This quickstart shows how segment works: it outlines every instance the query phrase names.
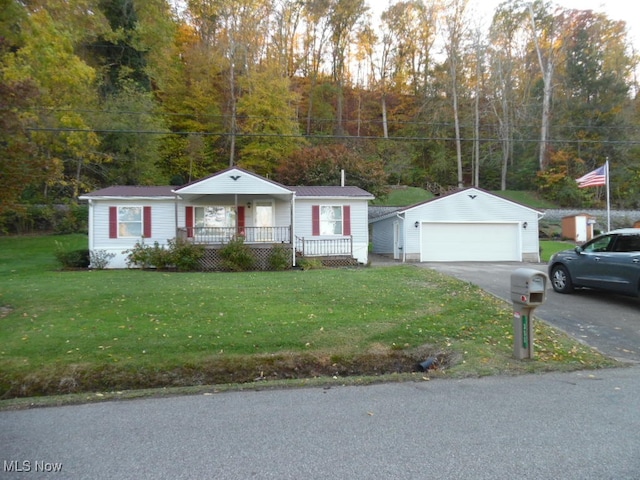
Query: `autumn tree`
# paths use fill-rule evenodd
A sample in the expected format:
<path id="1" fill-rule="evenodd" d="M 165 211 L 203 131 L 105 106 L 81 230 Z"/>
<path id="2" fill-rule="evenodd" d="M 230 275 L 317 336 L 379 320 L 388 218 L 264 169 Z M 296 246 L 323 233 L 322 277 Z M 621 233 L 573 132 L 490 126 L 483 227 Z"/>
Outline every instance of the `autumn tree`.
<path id="1" fill-rule="evenodd" d="M 461 115 L 459 105 L 462 80 L 460 77 L 461 73 L 462 50 L 464 46 L 467 24 L 465 20 L 465 12 L 468 0 L 451 0 L 447 7 L 447 10 L 444 16 L 444 21 L 446 33 L 445 48 L 447 59 L 446 61 L 448 69 L 450 85 L 450 91 L 455 134 L 456 157 L 457 171 L 457 182 L 459 187 L 464 186 L 463 173 L 462 152 L 460 122 Z"/>
<path id="2" fill-rule="evenodd" d="M 301 70 L 307 79 L 308 87 L 307 95 L 306 124 L 305 133 L 310 136 L 313 132 L 313 118 L 327 118 L 335 116 L 334 112 L 329 112 L 327 108 L 318 108 L 317 103 L 323 96 L 320 89 L 324 87 L 318 85 L 320 80 L 325 52 L 328 47 L 330 30 L 329 15 L 332 0 L 312 0 L 304 4 L 303 15 L 305 30 L 303 37 L 303 50 Z"/>
<path id="3" fill-rule="evenodd" d="M 82 171 L 84 166 L 94 160 L 97 138 L 92 129 L 89 112 L 95 108 L 97 100 L 95 86 L 96 72 L 75 53 L 83 38 L 90 38 L 104 27 L 99 15 L 94 15 L 91 23 L 93 30 L 83 33 L 73 28 L 80 24 L 86 25 L 84 17 L 91 8 L 90 2 L 71 5 L 61 0 L 52 0 L 46 10 L 34 5 L 34 11 L 24 9 L 24 20 L 20 24 L 22 42 L 18 47 L 3 55 L 3 77 L 7 84 L 31 85 L 38 90 L 38 108 L 24 114 L 29 116 L 30 140 L 38 149 L 33 155 L 37 163 L 45 165 L 46 178 L 39 187 L 43 198 L 47 199 L 51 193 L 58 196 L 74 198 L 82 188 Z"/>
<path id="4" fill-rule="evenodd" d="M 38 90 L 29 80 L 6 83 L 0 76 L 0 152 L 0 172 L 0 215 L 19 209 L 19 205 L 22 194 L 30 185 L 43 183 L 46 179 L 46 163 L 44 158 L 36 155 L 38 146 L 32 142 L 26 129 L 29 120 L 19 113 L 32 105 L 37 101 Z"/>
<path id="5" fill-rule="evenodd" d="M 378 160 L 365 160 L 357 151 L 342 144 L 331 144 L 302 148 L 283 161 L 277 169 L 275 179 L 281 183 L 288 185 L 307 185 L 311 186 L 324 185 L 341 185 L 342 170 L 345 172 L 345 184 L 353 186 L 359 186 L 377 197 L 386 195 L 388 191 L 387 178 L 382 163 Z"/>
<path id="6" fill-rule="evenodd" d="M 500 164 L 500 190 L 506 190 L 508 170 L 514 159 L 514 136 L 518 126 L 516 120 L 523 117 L 523 106 L 528 104 L 530 88 L 530 83 L 525 72 L 526 58 L 529 52 L 530 38 L 528 24 L 529 11 L 526 7 L 518 2 L 500 4 L 494 15 L 489 34 L 489 62 L 491 74 L 488 100 L 492 113 L 492 117 L 498 123 L 494 131 L 500 144 L 501 159 Z"/>
<path id="7" fill-rule="evenodd" d="M 213 55 L 207 39 L 191 25 L 184 22 L 178 26 L 174 40 L 175 53 L 166 62 L 167 70 L 163 78 L 162 87 L 154 93 L 160 102 L 159 108 L 164 118 L 165 125 L 173 133 L 162 137 L 158 162 L 159 169 L 172 184 L 183 184 L 208 175 L 227 166 L 228 161 L 223 134 L 225 126 L 222 111 L 224 85 L 222 65 L 218 57 Z"/>
<path id="8" fill-rule="evenodd" d="M 238 112 L 240 119 L 240 129 L 244 136 L 240 141 L 239 165 L 259 174 L 267 176 L 271 175 L 282 159 L 288 156 L 305 143 L 300 135 L 298 122 L 295 116 L 297 100 L 290 88 L 289 78 L 279 73 L 274 66 L 266 65 L 264 69 L 244 78 L 243 86 L 245 91 L 238 103 Z"/>
<path id="9" fill-rule="evenodd" d="M 160 174 L 156 164 L 161 137 L 166 128 L 160 117 L 156 113 L 157 106 L 150 92 L 141 91 L 141 87 L 133 81 L 121 83 L 119 92 L 109 96 L 103 104 L 104 109 L 96 120 L 100 134 L 101 145 L 100 150 L 105 159 L 99 171 L 103 182 L 110 185 L 146 185 L 163 184 L 167 182 Z"/>
<path id="10" fill-rule="evenodd" d="M 349 45 L 352 40 L 353 32 L 358 22 L 368 9 L 365 5 L 363 0 L 332 0 L 329 16 L 330 38 L 332 50 L 331 54 L 332 62 L 332 78 L 336 85 L 336 124 L 334 133 L 339 136 L 345 134 L 343 122 L 344 91 L 345 77 L 347 65 L 347 54 Z"/>

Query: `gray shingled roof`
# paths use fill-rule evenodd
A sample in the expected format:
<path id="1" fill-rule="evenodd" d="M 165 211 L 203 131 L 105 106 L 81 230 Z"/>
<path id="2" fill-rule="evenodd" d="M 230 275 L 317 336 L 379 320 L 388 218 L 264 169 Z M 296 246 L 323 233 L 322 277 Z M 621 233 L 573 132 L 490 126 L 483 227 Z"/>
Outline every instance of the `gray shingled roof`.
<path id="1" fill-rule="evenodd" d="M 296 192 L 297 197 L 373 197 L 370 193 L 358 187 L 352 186 L 297 186 L 293 187 L 287 187 Z"/>
<path id="2" fill-rule="evenodd" d="M 368 210 L 369 219 L 372 220 L 377 218 L 382 217 L 391 213 L 403 210 L 404 207 L 399 207 L 377 206 L 373 206 L 369 205 Z"/>
<path id="3" fill-rule="evenodd" d="M 171 191 L 181 187 L 163 186 L 112 186 L 82 195 L 81 198 L 98 197 L 172 197 L 176 195 Z M 339 187 L 341 186 L 298 186 L 296 187 L 284 187 L 295 191 L 298 197 L 368 197 L 372 198 L 372 195 L 359 187 L 351 186 Z"/>
<path id="4" fill-rule="evenodd" d="M 170 186 L 112 186 L 82 195 L 82 197 L 159 197 L 176 196 L 172 193 L 172 189 L 177 188 Z"/>

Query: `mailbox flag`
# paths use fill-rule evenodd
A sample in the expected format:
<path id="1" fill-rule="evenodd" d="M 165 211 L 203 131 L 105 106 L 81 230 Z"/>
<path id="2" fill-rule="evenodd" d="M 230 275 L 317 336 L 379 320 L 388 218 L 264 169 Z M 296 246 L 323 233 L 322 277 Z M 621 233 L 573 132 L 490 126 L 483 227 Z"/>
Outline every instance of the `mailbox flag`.
<path id="1" fill-rule="evenodd" d="M 605 164 L 599 168 L 577 179 L 576 182 L 578 182 L 578 187 L 581 188 L 596 186 L 603 186 L 607 185 L 607 169 Z"/>

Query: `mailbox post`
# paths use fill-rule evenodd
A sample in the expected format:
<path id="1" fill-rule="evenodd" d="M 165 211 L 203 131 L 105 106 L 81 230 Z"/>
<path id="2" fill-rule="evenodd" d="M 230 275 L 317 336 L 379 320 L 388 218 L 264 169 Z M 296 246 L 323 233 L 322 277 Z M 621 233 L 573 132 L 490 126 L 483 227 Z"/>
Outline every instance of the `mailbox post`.
<path id="1" fill-rule="evenodd" d="M 545 302 L 546 296 L 547 277 L 544 273 L 534 269 L 526 268 L 520 268 L 511 273 L 511 299 L 514 306 L 513 324 L 514 334 L 514 355 L 516 359 L 533 358 L 533 324 L 532 317 L 534 309 Z"/>

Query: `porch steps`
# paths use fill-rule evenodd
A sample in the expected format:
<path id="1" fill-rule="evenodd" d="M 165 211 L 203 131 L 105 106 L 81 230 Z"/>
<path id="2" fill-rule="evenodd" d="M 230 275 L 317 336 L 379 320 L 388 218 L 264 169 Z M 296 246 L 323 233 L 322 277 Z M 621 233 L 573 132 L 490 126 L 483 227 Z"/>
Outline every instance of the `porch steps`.
<path id="1" fill-rule="evenodd" d="M 298 258 L 306 258 L 320 260 L 323 266 L 328 267 L 354 267 L 360 265 L 356 258 L 346 255 L 342 256 L 318 256 L 306 257 L 298 256 Z"/>

